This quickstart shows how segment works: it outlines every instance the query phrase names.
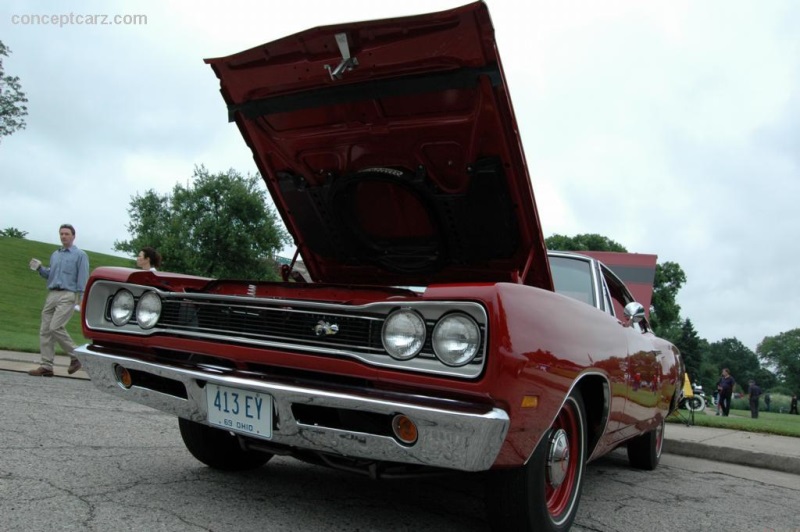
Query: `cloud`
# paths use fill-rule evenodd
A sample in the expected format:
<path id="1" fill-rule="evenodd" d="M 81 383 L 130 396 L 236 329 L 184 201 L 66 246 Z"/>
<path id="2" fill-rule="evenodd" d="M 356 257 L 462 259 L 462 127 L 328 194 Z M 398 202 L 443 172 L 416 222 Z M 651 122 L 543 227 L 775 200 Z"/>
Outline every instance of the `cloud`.
<path id="1" fill-rule="evenodd" d="M 790 0 L 759 3 L 746 1 L 672 2 L 533 2 L 521 17 L 517 1 L 488 1 L 546 236 L 552 234 L 602 233 L 633 251 L 658 254 L 661 261 L 677 261 L 689 277 L 677 300 L 700 334 L 711 341 L 735 336 L 753 350 L 761 338 L 798 327 L 795 237 L 800 224 L 795 203 L 799 190 L 800 146 L 800 4 Z M 251 154 L 227 116 L 217 80 L 202 58 L 224 56 L 317 25 L 420 13 L 453 7 L 461 2 L 409 0 L 402 3 L 310 0 L 296 5 L 254 1 L 215 3 L 145 1 L 131 4 L 88 1 L 62 7 L 46 2 L 5 2 L 0 9 L 0 35 L 14 53 L 3 63 L 7 72 L 19 76 L 29 100 L 28 128 L 0 142 L 0 226 L 27 230 L 31 239 L 57 243 L 57 226 L 67 220 L 77 226 L 79 246 L 110 253 L 115 240 L 125 240 L 130 198 L 151 188 L 162 194 L 190 178 L 195 164 L 217 171 L 233 168 L 248 174 L 256 171 Z M 71 25 L 62 27 L 13 24 L 12 15 L 65 13 L 146 15 L 146 25 L 110 26 Z"/>

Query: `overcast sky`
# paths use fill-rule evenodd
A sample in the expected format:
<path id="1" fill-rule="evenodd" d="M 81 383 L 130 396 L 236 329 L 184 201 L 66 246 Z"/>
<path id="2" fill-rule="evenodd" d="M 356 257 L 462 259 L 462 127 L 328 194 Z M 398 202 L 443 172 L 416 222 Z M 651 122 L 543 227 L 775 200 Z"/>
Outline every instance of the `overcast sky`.
<path id="1" fill-rule="evenodd" d="M 635 252 L 657 254 L 660 262 L 677 261 L 689 278 L 678 297 L 683 317 L 691 319 L 699 335 L 711 342 L 735 336 L 753 350 L 764 337 L 800 327 L 800 286 L 798 282 L 800 198 L 800 1 L 548 1 L 488 0 L 532 179 L 545 235 L 599 233 Z M 12 1 L 0 5 L 0 38 L 14 53 L 4 60 L 6 74 L 18 76 L 29 99 L 28 128 L 0 140 L 0 228 L 14 227 L 28 232 L 28 239 L 58 244 L 58 225 L 74 223 L 80 248 L 112 254 L 114 241 L 126 239 L 130 198 L 151 188 L 162 194 L 191 178 L 194 166 L 202 164 L 213 172 L 234 168 L 244 173 L 256 172 L 251 154 L 227 117 L 217 78 L 202 58 L 228 55 L 314 26 L 443 10 L 466 2 L 435 0 L 392 2 L 334 0 L 193 2 Z M 146 16 L 140 24 L 100 25 L 77 24 L 77 15 Z M 24 24 L 33 15 L 64 15 L 65 25 Z"/>

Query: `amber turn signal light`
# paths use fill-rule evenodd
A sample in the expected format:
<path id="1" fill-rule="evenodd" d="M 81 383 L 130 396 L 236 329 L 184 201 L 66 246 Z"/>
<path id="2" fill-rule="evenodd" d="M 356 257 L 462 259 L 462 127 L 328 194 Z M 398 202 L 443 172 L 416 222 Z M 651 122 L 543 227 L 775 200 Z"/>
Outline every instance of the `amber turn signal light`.
<path id="1" fill-rule="evenodd" d="M 114 371 L 117 381 L 120 385 L 126 389 L 129 389 L 132 385 L 132 377 L 129 371 L 125 368 L 120 365 L 114 365 Z"/>
<path id="2" fill-rule="evenodd" d="M 523 408 L 538 408 L 539 396 L 529 396 L 527 395 L 522 397 L 521 406 Z"/>
<path id="3" fill-rule="evenodd" d="M 399 441 L 408 445 L 414 444 L 417 440 L 418 436 L 418 432 L 416 424 L 411 419 L 404 415 L 398 414 L 392 419 L 392 428 L 395 436 Z"/>

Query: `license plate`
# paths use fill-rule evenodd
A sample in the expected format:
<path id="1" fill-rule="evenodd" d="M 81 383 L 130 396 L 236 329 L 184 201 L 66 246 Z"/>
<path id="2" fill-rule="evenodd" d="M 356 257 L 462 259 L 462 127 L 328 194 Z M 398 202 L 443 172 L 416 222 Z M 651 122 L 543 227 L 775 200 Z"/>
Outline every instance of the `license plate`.
<path id="1" fill-rule="evenodd" d="M 272 432 L 272 400 L 271 396 L 256 392 L 208 383 L 206 387 L 208 418 L 209 423 L 229 430 L 258 436 L 262 438 L 271 438 Z"/>

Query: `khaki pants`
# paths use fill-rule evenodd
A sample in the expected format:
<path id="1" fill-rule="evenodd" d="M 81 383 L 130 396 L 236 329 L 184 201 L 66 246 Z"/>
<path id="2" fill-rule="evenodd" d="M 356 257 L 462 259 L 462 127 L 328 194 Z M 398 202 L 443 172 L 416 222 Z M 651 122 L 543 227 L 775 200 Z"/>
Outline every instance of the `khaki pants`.
<path id="1" fill-rule="evenodd" d="M 73 358 L 73 351 L 76 345 L 71 338 L 65 328 L 74 311 L 74 307 L 77 302 L 77 293 L 63 290 L 49 290 L 43 310 L 40 331 L 41 366 L 52 369 L 55 355 L 55 343 L 57 342 L 66 353 Z"/>

